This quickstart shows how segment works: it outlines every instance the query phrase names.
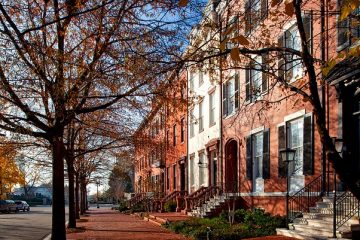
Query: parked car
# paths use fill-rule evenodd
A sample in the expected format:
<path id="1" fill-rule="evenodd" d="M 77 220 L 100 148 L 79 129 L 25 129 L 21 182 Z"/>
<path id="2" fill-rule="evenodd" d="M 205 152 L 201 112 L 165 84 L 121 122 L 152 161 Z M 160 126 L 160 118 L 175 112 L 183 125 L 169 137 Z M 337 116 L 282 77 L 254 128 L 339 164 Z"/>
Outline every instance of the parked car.
<path id="1" fill-rule="evenodd" d="M 17 209 L 20 210 L 25 211 L 23 212 L 28 211 L 30 210 L 30 208 L 29 204 L 25 201 L 16 200 L 15 202 L 17 206 Z"/>
<path id="2" fill-rule="evenodd" d="M 13 212 L 17 212 L 19 211 L 16 204 L 13 200 L 0 200 L 0 212 L 9 212 L 7 213 Z"/>

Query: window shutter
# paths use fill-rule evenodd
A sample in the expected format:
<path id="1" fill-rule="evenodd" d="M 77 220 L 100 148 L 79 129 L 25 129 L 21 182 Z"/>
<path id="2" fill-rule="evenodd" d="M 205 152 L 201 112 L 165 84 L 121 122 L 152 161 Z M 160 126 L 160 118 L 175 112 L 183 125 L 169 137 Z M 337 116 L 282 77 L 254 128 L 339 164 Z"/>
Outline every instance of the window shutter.
<path id="1" fill-rule="evenodd" d="M 278 63 L 278 77 L 281 77 L 284 81 L 285 79 L 285 74 L 284 76 L 285 70 L 285 59 L 284 52 L 280 51 L 279 50 Z M 278 46 L 280 47 L 284 47 L 284 35 L 281 35 L 278 39 Z"/>
<path id="2" fill-rule="evenodd" d="M 304 117 L 304 123 L 303 150 L 303 169 L 304 175 L 312 175 L 314 174 L 313 153 L 313 129 L 312 114 L 310 113 L 311 114 L 306 114 Z"/>
<path id="3" fill-rule="evenodd" d="M 249 65 L 248 67 L 245 71 L 246 79 L 246 101 L 250 101 L 251 99 L 251 75 L 250 77 L 251 73 L 251 68 Z"/>
<path id="4" fill-rule="evenodd" d="M 293 71 L 293 54 L 287 53 L 284 54 L 285 58 L 284 74 L 285 80 L 289 80 L 292 79 Z M 284 36 L 284 46 L 287 47 L 293 47 L 293 45 L 292 43 L 291 46 L 286 45 L 288 44 L 288 40 L 293 41 L 293 39 L 291 35 L 290 31 L 285 31 Z"/>
<path id="5" fill-rule="evenodd" d="M 280 154 L 280 150 L 282 150 L 286 148 L 286 140 L 285 129 L 285 125 L 283 125 L 278 127 L 278 164 L 278 173 L 279 177 L 286 177 L 286 165 L 282 160 Z"/>
<path id="6" fill-rule="evenodd" d="M 308 14 L 304 14 L 303 21 L 306 37 L 306 41 L 308 45 L 308 48 L 311 55 L 313 51 L 313 41 L 312 43 L 313 37 L 313 28 L 312 24 L 313 20 L 313 16 L 312 12 Z"/>
<path id="7" fill-rule="evenodd" d="M 246 138 L 246 177 L 248 180 L 252 180 L 253 171 L 252 156 L 252 139 L 251 135 L 247 137 Z"/>
<path id="8" fill-rule="evenodd" d="M 227 85 L 226 83 L 222 85 L 222 90 L 223 94 L 222 92 L 223 102 L 223 116 L 227 116 L 227 109 L 228 111 L 227 106 L 227 91 L 226 89 Z"/>
<path id="9" fill-rule="evenodd" d="M 268 0 L 261 0 L 261 19 L 263 20 L 267 17 L 268 13 Z"/>
<path id="10" fill-rule="evenodd" d="M 262 92 L 264 92 L 268 90 L 268 77 L 266 73 L 266 72 L 263 71 L 262 74 Z M 267 56 L 268 55 L 264 54 L 262 56 L 262 66 L 263 70 L 267 71 L 268 69 L 268 65 L 267 67 L 268 62 L 267 60 Z"/>
<path id="11" fill-rule="evenodd" d="M 270 144 L 270 140 L 269 136 L 270 132 L 269 129 L 265 129 L 263 133 L 263 178 L 265 179 L 269 179 L 270 177 L 270 150 L 269 146 Z"/>
<path id="12" fill-rule="evenodd" d="M 234 78 L 236 79 L 234 79 L 235 83 L 234 82 L 235 89 L 235 108 L 236 110 L 239 106 L 239 75 L 240 74 L 236 73 Z"/>
<path id="13" fill-rule="evenodd" d="M 245 14 L 245 35 L 248 35 L 251 31 L 251 0 L 248 0 L 245 4 L 245 12 L 244 10 Z"/>

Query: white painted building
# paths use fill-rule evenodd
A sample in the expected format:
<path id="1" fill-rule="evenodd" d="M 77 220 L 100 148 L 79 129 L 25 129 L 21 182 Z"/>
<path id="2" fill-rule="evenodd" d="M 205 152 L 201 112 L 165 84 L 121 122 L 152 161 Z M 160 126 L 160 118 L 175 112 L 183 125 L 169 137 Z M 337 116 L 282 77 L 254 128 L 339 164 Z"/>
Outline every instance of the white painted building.
<path id="1" fill-rule="evenodd" d="M 208 74 L 200 70 L 202 69 L 196 69 L 192 70 L 188 70 L 188 83 L 189 99 L 192 101 L 189 107 L 188 146 L 188 180 L 190 193 L 198 189 L 202 186 L 216 185 L 218 172 L 217 158 L 218 154 L 220 131 L 220 118 L 219 114 L 220 108 L 220 87 L 216 81 L 211 81 Z"/>

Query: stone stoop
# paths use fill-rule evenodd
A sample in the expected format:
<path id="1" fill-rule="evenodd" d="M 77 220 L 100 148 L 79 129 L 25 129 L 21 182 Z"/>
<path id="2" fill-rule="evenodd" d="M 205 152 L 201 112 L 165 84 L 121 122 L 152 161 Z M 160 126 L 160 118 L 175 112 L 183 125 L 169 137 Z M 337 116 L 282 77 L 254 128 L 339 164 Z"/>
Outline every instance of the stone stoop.
<path id="1" fill-rule="evenodd" d="M 197 207 L 191 211 L 187 213 L 189 215 L 188 216 L 204 218 L 204 217 L 208 217 L 210 216 L 224 204 L 230 197 L 228 196 L 222 195 L 218 195 L 220 196 L 215 196 L 212 198 L 211 198 L 203 204 L 202 205 Z"/>
<path id="2" fill-rule="evenodd" d="M 167 223 L 168 221 L 169 220 L 165 219 L 152 215 L 147 216 L 149 217 L 144 217 L 144 220 L 147 221 L 148 221 L 159 226 L 160 226 Z"/>
<path id="3" fill-rule="evenodd" d="M 277 235 L 281 235 L 300 239 L 319 240 L 331 239 L 333 235 L 333 208 L 332 197 L 324 197 L 322 202 L 317 202 L 316 206 L 311 208 L 309 213 L 303 213 L 303 217 L 295 219 L 294 222 L 289 224 L 289 229 L 276 229 Z M 343 226 L 338 229 L 336 234 L 338 239 L 360 239 L 356 237 L 360 230 L 359 218 L 350 218 Z"/>

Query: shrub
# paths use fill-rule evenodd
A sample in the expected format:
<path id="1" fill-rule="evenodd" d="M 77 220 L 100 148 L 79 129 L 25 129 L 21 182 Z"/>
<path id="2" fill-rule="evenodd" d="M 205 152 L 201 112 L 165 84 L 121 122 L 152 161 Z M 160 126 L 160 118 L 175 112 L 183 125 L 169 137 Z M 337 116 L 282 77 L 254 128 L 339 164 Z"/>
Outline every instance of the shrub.
<path id="1" fill-rule="evenodd" d="M 130 213 L 139 212 L 144 212 L 145 210 L 145 208 L 143 204 L 142 203 L 138 203 L 140 204 L 137 204 L 134 206 L 130 208 Z"/>
<path id="2" fill-rule="evenodd" d="M 121 212 L 128 210 L 129 210 L 129 209 L 124 201 L 120 202 L 119 205 L 118 210 Z"/>
<path id="3" fill-rule="evenodd" d="M 239 209 L 235 211 L 235 221 L 238 223 L 230 226 L 227 218 L 228 214 L 224 211 L 219 217 L 208 219 L 193 218 L 189 220 L 180 222 L 174 222 L 167 225 L 167 228 L 173 231 L 199 240 L 203 239 L 207 239 L 208 228 L 211 228 L 210 238 L 214 240 L 237 240 L 245 238 L 271 235 L 275 234 L 275 228 L 285 226 L 285 218 L 277 216 L 272 216 L 268 213 L 265 213 L 263 210 L 257 209 L 251 211 L 247 210 Z"/>
<path id="4" fill-rule="evenodd" d="M 167 212 L 174 212 L 176 211 L 177 203 L 174 201 L 168 201 L 170 202 L 166 202 L 164 205 L 164 210 Z"/>

